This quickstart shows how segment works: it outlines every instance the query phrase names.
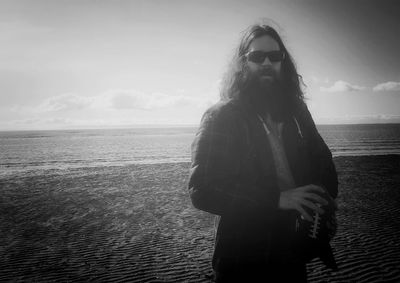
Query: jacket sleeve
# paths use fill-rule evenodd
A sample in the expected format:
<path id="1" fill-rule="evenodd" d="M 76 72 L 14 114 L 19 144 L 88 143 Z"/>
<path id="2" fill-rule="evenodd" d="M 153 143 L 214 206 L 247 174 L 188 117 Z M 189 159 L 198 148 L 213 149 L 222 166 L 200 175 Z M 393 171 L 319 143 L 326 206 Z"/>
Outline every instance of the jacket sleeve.
<path id="1" fill-rule="evenodd" d="M 238 217 L 254 215 L 267 215 L 276 210 L 278 205 L 279 196 L 279 192 L 274 192 L 250 183 L 244 183 L 239 179 L 240 169 L 240 131 L 232 111 L 215 110 L 215 109 L 206 112 L 203 116 L 199 130 L 192 144 L 192 162 L 189 181 L 189 191 L 193 205 L 197 208 L 220 216 L 227 215 L 234 215 Z"/>
<path id="2" fill-rule="evenodd" d="M 314 184 L 322 186 L 329 193 L 332 198 L 336 198 L 338 194 L 338 179 L 336 169 L 333 161 L 331 152 L 323 139 L 320 135 L 317 129 L 310 113 L 306 107 L 305 112 L 305 118 L 310 126 L 310 138 L 311 160 L 311 169 L 313 173 Z"/>

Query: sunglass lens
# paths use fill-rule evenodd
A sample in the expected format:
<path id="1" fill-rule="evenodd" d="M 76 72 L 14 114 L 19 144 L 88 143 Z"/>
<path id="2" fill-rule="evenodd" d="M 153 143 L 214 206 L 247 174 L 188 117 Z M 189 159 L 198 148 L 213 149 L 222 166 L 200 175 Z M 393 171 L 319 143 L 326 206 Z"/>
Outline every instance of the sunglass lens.
<path id="1" fill-rule="evenodd" d="M 264 61 L 266 57 L 267 56 L 265 52 L 259 51 L 253 51 L 248 54 L 248 60 L 255 63 L 260 63 L 264 62 Z"/>
<path id="2" fill-rule="evenodd" d="M 272 62 L 279 62 L 283 60 L 284 58 L 284 53 L 281 51 L 273 51 L 269 52 L 259 51 L 252 51 L 254 52 L 250 52 L 247 56 L 248 60 L 255 63 L 263 63 L 266 57 Z"/>
<path id="3" fill-rule="evenodd" d="M 280 51 L 272 51 L 274 52 L 269 52 L 268 57 L 271 62 L 278 62 L 283 60 L 284 59 L 284 55 L 283 55 L 284 53 Z"/>

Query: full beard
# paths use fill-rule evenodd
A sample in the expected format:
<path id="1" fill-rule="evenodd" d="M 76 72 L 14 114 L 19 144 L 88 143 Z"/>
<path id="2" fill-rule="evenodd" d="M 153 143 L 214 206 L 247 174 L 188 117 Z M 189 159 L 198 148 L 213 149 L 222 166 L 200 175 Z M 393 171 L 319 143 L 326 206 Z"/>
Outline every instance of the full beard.
<path id="1" fill-rule="evenodd" d="M 287 119 L 290 114 L 291 110 L 291 101 L 289 93 L 282 81 L 276 77 L 262 78 L 254 76 L 250 79 L 248 91 L 250 102 L 258 113 L 261 115 L 267 114 L 271 115 L 272 119 L 276 121 L 283 121 Z"/>

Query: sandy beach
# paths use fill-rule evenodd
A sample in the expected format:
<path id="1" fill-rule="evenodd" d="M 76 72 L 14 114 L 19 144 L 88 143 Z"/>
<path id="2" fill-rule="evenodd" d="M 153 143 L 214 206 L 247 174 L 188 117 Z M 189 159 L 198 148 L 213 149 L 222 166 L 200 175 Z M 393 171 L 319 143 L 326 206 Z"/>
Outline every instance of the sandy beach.
<path id="1" fill-rule="evenodd" d="M 211 263 L 213 244 L 213 216 L 192 208 L 187 189 L 189 163 L 138 165 L 26 172 L 22 175 L 0 178 L 0 281 L 41 282 L 57 281 L 66 282 L 76 281 L 117 282 L 209 282 L 212 274 Z M 308 265 L 309 282 L 400 282 L 400 175 L 400 155 L 395 155 L 380 156 L 336 157 L 335 162 L 338 171 L 340 184 L 338 220 L 339 230 L 332 243 L 339 267 L 339 272 L 330 272 L 317 260 Z"/>

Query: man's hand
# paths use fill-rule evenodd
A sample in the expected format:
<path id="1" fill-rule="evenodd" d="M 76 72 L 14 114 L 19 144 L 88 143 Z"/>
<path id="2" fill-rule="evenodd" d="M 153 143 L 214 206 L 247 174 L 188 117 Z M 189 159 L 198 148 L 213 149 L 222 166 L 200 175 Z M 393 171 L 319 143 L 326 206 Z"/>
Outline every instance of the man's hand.
<path id="1" fill-rule="evenodd" d="M 322 194 L 326 194 L 325 190 L 321 187 L 312 184 L 308 185 L 285 191 L 281 192 L 280 197 L 279 204 L 279 208 L 285 210 L 295 210 L 299 212 L 305 219 L 309 221 L 314 221 L 311 215 L 303 208 L 306 207 L 313 210 L 318 212 L 318 213 L 322 214 L 325 212 L 318 205 L 327 205 L 328 201 L 319 195 L 318 193 Z"/>

